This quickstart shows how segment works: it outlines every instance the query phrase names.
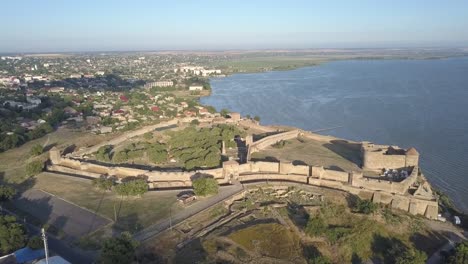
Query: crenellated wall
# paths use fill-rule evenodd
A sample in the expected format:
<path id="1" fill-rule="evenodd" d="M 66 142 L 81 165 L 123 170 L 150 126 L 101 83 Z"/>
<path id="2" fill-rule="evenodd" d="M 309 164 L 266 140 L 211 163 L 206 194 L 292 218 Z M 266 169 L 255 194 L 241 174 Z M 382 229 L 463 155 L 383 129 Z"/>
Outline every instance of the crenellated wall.
<path id="1" fill-rule="evenodd" d="M 437 199 L 425 196 L 423 200 L 408 193 L 409 188 L 416 184 L 420 168 L 414 166 L 410 175 L 404 180 L 400 182 L 394 182 L 364 177 L 362 172 L 349 172 L 326 169 L 321 166 L 295 165 L 290 162 L 283 162 L 249 161 L 244 164 L 240 164 L 236 161 L 227 161 L 223 163 L 221 168 L 210 169 L 197 171 L 181 171 L 177 172 L 161 171 L 152 171 L 126 167 L 92 163 L 61 156 L 60 151 L 55 148 L 50 150 L 50 164 L 47 168 L 48 170 L 92 178 L 97 178 L 103 175 L 115 176 L 119 178 L 145 176 L 150 187 L 155 188 L 191 187 L 193 179 L 201 175 L 210 175 L 216 179 L 219 184 L 230 184 L 234 181 L 246 182 L 271 180 L 282 181 L 292 181 L 300 183 L 343 190 L 358 195 L 362 192 L 372 193 L 373 201 L 377 203 L 388 204 L 393 208 L 424 216 L 433 219 L 437 218 L 438 208 Z M 259 146 L 273 144 L 278 141 L 299 136 L 299 129 L 275 135 L 274 140 L 263 141 Z M 413 156 L 411 161 L 414 162 L 418 160 Z"/>

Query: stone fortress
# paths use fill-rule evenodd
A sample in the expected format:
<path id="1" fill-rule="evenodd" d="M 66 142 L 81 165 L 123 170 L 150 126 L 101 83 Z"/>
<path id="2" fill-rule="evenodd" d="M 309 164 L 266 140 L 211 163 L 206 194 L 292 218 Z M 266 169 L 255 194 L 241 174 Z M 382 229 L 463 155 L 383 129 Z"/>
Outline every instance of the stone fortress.
<path id="1" fill-rule="evenodd" d="M 231 160 L 223 162 L 221 168 L 191 171 L 179 171 L 147 170 L 97 163 L 81 159 L 71 155 L 62 155 L 61 151 L 56 148 L 50 150 L 50 162 L 46 170 L 77 176 L 89 178 L 97 178 L 103 175 L 116 177 L 120 179 L 128 177 L 144 177 L 147 181 L 150 188 L 162 189 L 167 188 L 188 188 L 192 186 L 192 180 L 201 175 L 208 175 L 216 179 L 219 184 L 233 184 L 237 182 L 272 181 L 287 181 L 341 190 L 363 197 L 371 197 L 373 202 L 379 203 L 417 215 L 422 215 L 431 219 L 437 219 L 438 213 L 438 201 L 429 184 L 425 179 L 418 167 L 419 153 L 413 148 L 406 150 L 393 146 L 375 145 L 368 142 L 361 142 L 362 171 L 342 171 L 327 169 L 320 165 L 296 165 L 291 162 L 283 161 L 276 162 L 264 161 L 251 161 L 251 154 L 266 148 L 282 140 L 287 140 L 299 137 L 304 137 L 323 142 L 330 142 L 337 139 L 296 129 L 289 131 L 277 133 L 254 141 L 252 135 L 248 135 L 245 139 L 247 150 L 247 157 L 246 161 Z M 261 126 L 253 122 L 238 119 L 234 122 L 240 126 L 254 127 L 266 132 L 276 132 L 273 128 Z M 405 172 L 402 177 L 392 178 L 387 175 L 400 175 Z M 385 171 L 386 176 L 378 175 Z M 82 150 L 83 154 L 91 151 Z"/>

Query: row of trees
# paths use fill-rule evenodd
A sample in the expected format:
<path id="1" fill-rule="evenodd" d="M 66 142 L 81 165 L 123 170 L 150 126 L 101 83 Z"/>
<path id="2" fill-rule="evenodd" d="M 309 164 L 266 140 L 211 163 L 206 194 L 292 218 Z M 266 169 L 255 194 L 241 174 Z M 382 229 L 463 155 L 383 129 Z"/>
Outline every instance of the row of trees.
<path id="1" fill-rule="evenodd" d="M 135 179 L 123 182 L 116 185 L 115 178 L 109 177 L 104 177 L 104 176 L 93 180 L 93 185 L 97 188 L 105 191 L 109 191 L 113 190 L 117 194 L 123 196 L 140 196 L 148 191 L 148 185 L 145 179 Z"/>
<path id="2" fill-rule="evenodd" d="M 210 168 L 219 166 L 221 159 L 220 151 L 221 147 L 221 142 L 224 141 L 227 147 L 236 147 L 235 143 L 233 140 L 236 135 L 244 135 L 245 132 L 238 129 L 237 127 L 228 125 L 219 125 L 212 128 L 204 128 L 198 129 L 192 126 L 180 131 L 170 132 L 171 139 L 168 144 L 169 146 L 169 153 L 183 163 L 185 168 L 189 170 L 197 168 Z"/>

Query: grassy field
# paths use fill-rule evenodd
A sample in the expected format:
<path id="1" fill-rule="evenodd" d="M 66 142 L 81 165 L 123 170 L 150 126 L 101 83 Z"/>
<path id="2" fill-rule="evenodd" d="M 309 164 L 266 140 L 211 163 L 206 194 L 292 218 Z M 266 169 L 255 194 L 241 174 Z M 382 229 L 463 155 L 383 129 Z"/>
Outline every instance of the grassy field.
<path id="1" fill-rule="evenodd" d="M 0 182 L 15 184 L 20 184 L 25 181 L 28 177 L 25 176 L 25 165 L 33 159 L 30 155 L 30 148 L 36 144 L 40 144 L 44 146 L 46 151 L 55 145 L 60 148 L 64 148 L 72 144 L 75 144 L 77 148 L 85 146 L 93 145 L 106 139 L 110 136 L 104 136 L 96 135 L 86 132 L 70 130 L 71 129 L 60 128 L 58 130 L 43 137 L 29 142 L 17 148 L 12 149 L 2 153 L 0 153 Z M 47 151 L 40 156 L 35 158 L 45 160 L 48 158 Z"/>
<path id="2" fill-rule="evenodd" d="M 336 170 L 351 171 L 351 170 L 360 171 L 359 164 L 361 163 L 360 158 L 360 146 L 344 142 L 345 141 L 337 141 L 330 143 L 326 143 L 304 138 L 287 140 L 284 147 L 278 148 L 271 146 L 259 152 L 252 154 L 252 159 L 264 160 L 273 159 L 290 161 L 297 164 L 319 165 Z"/>
<path id="3" fill-rule="evenodd" d="M 115 225 L 117 229 L 135 232 L 156 222 L 168 216 L 171 209 L 173 214 L 182 208 L 177 203 L 174 193 L 163 194 L 154 192 L 147 193 L 140 198 L 129 198 L 125 199 L 111 192 L 105 192 L 94 188 L 89 180 L 79 179 L 69 177 L 45 172 L 35 177 L 35 181 L 34 188 L 40 189 L 58 196 L 64 199 L 110 219 L 114 220 L 114 207 L 117 217 L 117 221 Z"/>

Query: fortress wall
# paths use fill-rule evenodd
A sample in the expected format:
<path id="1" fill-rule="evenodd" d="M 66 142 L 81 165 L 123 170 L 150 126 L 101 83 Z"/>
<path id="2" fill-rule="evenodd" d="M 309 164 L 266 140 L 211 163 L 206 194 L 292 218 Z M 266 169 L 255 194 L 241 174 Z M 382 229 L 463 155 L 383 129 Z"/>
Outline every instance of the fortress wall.
<path id="1" fill-rule="evenodd" d="M 330 170 L 325 169 L 324 171 L 325 171 L 323 175 L 322 174 L 322 179 L 329 180 L 339 181 L 344 182 L 348 182 L 349 177 L 349 173 L 340 171 Z"/>
<path id="2" fill-rule="evenodd" d="M 409 212 L 414 215 L 422 215 L 428 217 L 426 218 L 435 219 L 437 218 L 438 210 L 434 210 L 434 207 L 438 208 L 438 205 L 436 201 L 428 201 L 415 199 L 411 199 L 409 205 Z"/>
<path id="3" fill-rule="evenodd" d="M 310 139 L 317 141 L 324 142 L 330 142 L 334 140 L 343 140 L 332 136 L 322 135 L 307 131 L 304 131 L 303 136 Z M 347 140 L 347 141 L 352 143 L 354 141 L 351 141 Z"/>
<path id="4" fill-rule="evenodd" d="M 94 178 L 98 178 L 102 175 L 101 174 L 97 173 L 88 172 L 77 169 L 66 167 L 59 165 L 50 165 L 46 167 L 48 171 L 65 173 L 70 174 L 78 175 L 88 177 Z"/>
<path id="5" fill-rule="evenodd" d="M 309 185 L 312 185 L 326 187 L 338 189 L 344 189 L 343 183 L 341 182 L 329 180 L 319 179 L 313 178 L 309 178 Z"/>
<path id="6" fill-rule="evenodd" d="M 80 169 L 84 171 L 103 174 L 113 175 L 117 176 L 118 175 L 114 174 L 114 170 L 111 167 L 100 165 L 84 162 L 81 162 L 81 164 Z"/>
<path id="7" fill-rule="evenodd" d="M 183 181 L 173 181 L 167 182 L 167 181 L 165 182 L 153 182 L 149 183 L 149 187 L 152 188 L 162 188 L 160 189 L 169 188 L 187 188 L 192 186 L 191 182 L 188 183 Z"/>
<path id="8" fill-rule="evenodd" d="M 260 161 L 256 162 L 250 162 L 251 166 L 251 172 L 269 172 L 278 173 L 279 171 L 279 163 L 275 162 L 267 162 Z"/>
<path id="9" fill-rule="evenodd" d="M 321 166 L 312 166 L 311 169 L 311 177 L 320 179 L 321 178 L 322 178 L 325 173 L 325 169 Z"/>
<path id="10" fill-rule="evenodd" d="M 77 160 L 73 160 L 68 158 L 61 158 L 60 161 L 61 162 L 56 165 L 60 165 L 72 168 L 79 169 L 81 165 L 81 162 Z"/>
<path id="11" fill-rule="evenodd" d="M 386 155 L 382 152 L 364 151 L 363 156 L 363 167 L 369 169 L 377 169 L 375 170 L 386 168 L 401 168 L 406 166 L 406 155 Z"/>
<path id="12" fill-rule="evenodd" d="M 406 190 L 407 190 L 417 181 L 417 177 L 419 173 L 419 167 L 417 166 L 415 166 L 412 171 L 411 173 L 406 179 L 399 183 L 401 185 L 401 189 Z"/>
<path id="13" fill-rule="evenodd" d="M 251 165 L 252 167 L 251 162 L 247 162 L 249 163 L 241 164 L 238 166 L 238 170 L 239 174 L 244 173 L 251 172 L 252 170 Z"/>
<path id="14" fill-rule="evenodd" d="M 291 130 L 293 131 L 289 131 L 269 136 L 254 142 L 249 146 L 249 151 L 248 149 L 249 154 L 259 151 L 282 140 L 286 140 L 295 138 L 299 135 L 300 131 L 298 130 Z"/>
<path id="15" fill-rule="evenodd" d="M 150 171 L 144 170 L 131 168 L 125 167 L 113 167 L 110 169 L 110 173 L 115 175 L 119 177 L 133 177 L 141 175 L 145 175 Z"/>
<path id="16" fill-rule="evenodd" d="M 146 174 L 148 177 L 148 181 L 153 182 L 173 181 L 176 182 L 191 182 L 191 177 L 196 173 L 192 172 L 168 172 L 154 171 L 152 172 L 147 172 Z"/>
<path id="17" fill-rule="evenodd" d="M 202 174 L 207 174 L 212 176 L 216 179 L 220 178 L 224 178 L 223 172 L 223 168 L 215 168 L 217 169 L 212 169 L 196 171 Z"/>
<path id="18" fill-rule="evenodd" d="M 279 173 L 282 174 L 295 174 L 309 176 L 310 172 L 310 167 L 306 165 L 294 165 L 290 162 L 280 162 L 279 167 Z"/>
<path id="19" fill-rule="evenodd" d="M 406 155 L 406 167 L 411 167 L 420 165 L 419 164 L 419 155 Z"/>
<path id="20" fill-rule="evenodd" d="M 253 174 L 239 175 L 238 180 L 242 182 L 246 181 L 271 180 L 293 181 L 307 184 L 308 180 L 308 176 L 294 175 L 287 175 L 271 173 L 266 174 L 268 173 L 262 174 Z"/>

